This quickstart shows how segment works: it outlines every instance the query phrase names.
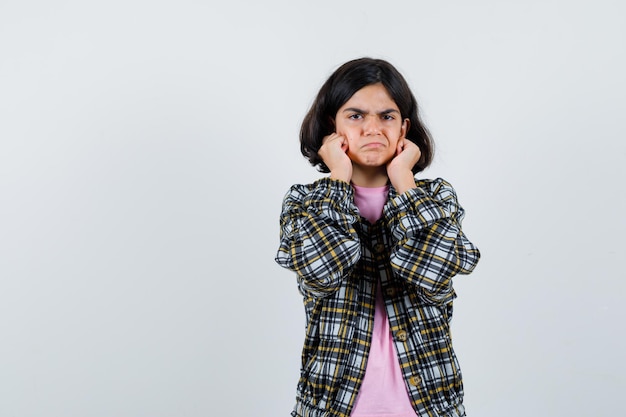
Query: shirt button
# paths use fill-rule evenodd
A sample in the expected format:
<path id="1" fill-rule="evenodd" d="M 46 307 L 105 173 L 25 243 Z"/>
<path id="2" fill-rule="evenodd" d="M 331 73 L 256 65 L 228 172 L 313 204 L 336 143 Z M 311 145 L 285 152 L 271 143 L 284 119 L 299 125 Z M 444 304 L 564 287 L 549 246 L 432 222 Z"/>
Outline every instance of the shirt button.
<path id="1" fill-rule="evenodd" d="M 396 291 L 395 288 L 389 287 L 385 290 L 386 295 L 392 297 L 396 295 Z"/>
<path id="2" fill-rule="evenodd" d="M 379 243 L 375 245 L 374 246 L 374 251 L 378 254 L 380 254 L 384 252 L 385 248 L 384 244 L 380 243 Z"/>
<path id="3" fill-rule="evenodd" d="M 407 335 L 406 331 L 402 330 L 400 330 L 395 334 L 398 341 L 405 342 L 407 339 Z"/>
<path id="4" fill-rule="evenodd" d="M 420 385 L 421 381 L 421 377 L 417 376 L 413 376 L 409 378 L 409 383 L 414 386 L 416 386 Z"/>

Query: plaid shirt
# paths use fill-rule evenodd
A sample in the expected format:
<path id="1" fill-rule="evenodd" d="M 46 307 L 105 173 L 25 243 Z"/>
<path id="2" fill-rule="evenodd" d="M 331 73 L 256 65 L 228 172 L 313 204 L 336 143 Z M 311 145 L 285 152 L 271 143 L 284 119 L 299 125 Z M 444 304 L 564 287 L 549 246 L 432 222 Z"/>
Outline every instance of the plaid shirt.
<path id="1" fill-rule="evenodd" d="M 381 219 L 373 225 L 360 216 L 353 199 L 353 188 L 345 182 L 323 178 L 309 185 L 293 185 L 285 197 L 280 222 L 280 245 L 276 258 L 278 264 L 296 272 L 299 291 L 303 296 L 307 323 L 296 405 L 291 416 L 314 417 L 349 417 L 365 372 L 372 334 L 377 281 L 380 281 L 391 331 L 409 396 L 417 416 L 464 416 L 462 380 L 458 362 L 451 344 L 449 324 L 452 316 L 452 301 L 455 297 L 451 278 L 457 274 L 469 274 L 480 258 L 479 250 L 461 232 L 461 221 L 464 215 L 452 187 L 442 179 L 416 181 L 417 187 L 399 196 L 392 186 Z"/>

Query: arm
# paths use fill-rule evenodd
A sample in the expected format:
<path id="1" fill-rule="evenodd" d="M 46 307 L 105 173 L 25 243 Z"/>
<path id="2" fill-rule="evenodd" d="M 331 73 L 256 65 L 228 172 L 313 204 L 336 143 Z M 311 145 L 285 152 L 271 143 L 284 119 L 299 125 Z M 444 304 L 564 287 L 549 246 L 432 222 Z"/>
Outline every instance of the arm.
<path id="1" fill-rule="evenodd" d="M 322 297 L 336 291 L 341 285 L 343 279 L 360 257 L 360 244 L 354 225 L 358 218 L 358 211 L 354 205 L 352 188 L 348 183 L 324 177 L 310 186 L 298 185 L 292 187 L 284 198 L 280 224 L 280 245 L 275 259 L 278 264 L 297 273 L 299 288 L 305 296 Z"/>
<path id="2" fill-rule="evenodd" d="M 418 287 L 420 293 L 427 301 L 437 304 L 446 303 L 454 297 L 451 278 L 457 274 L 469 274 L 475 267 L 480 257 L 480 251 L 466 238 L 461 229 L 461 222 L 465 213 L 458 203 L 454 189 L 442 179 L 432 181 L 417 181 L 417 187 L 397 196 L 386 205 L 384 211 L 392 235 L 393 245 L 391 249 L 390 260 L 396 277 Z"/>

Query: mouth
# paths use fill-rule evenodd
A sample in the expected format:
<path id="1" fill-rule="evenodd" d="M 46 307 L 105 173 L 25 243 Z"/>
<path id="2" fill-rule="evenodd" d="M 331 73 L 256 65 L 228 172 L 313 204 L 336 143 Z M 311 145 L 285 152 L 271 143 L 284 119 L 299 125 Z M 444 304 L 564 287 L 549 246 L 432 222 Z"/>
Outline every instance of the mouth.
<path id="1" fill-rule="evenodd" d="M 364 145 L 363 144 L 363 148 L 369 149 L 373 149 L 385 146 L 382 143 L 378 142 L 370 142 L 372 143 L 368 143 Z"/>

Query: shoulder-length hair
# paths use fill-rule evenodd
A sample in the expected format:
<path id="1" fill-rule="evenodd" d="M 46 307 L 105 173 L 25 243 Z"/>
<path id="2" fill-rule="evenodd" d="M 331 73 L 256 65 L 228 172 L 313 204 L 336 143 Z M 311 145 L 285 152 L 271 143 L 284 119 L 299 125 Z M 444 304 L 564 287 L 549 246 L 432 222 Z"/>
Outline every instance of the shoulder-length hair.
<path id="1" fill-rule="evenodd" d="M 420 148 L 421 157 L 412 170 L 414 174 L 424 170 L 432 161 L 434 150 L 434 144 L 430 134 L 420 119 L 418 111 L 418 104 L 405 79 L 391 64 L 384 60 L 365 57 L 349 61 L 339 67 L 328 79 L 323 85 L 302 123 L 300 132 L 301 152 L 309 162 L 321 172 L 330 172 L 318 153 L 325 136 L 332 134 L 335 130 L 335 118 L 338 111 L 358 90 L 369 85 L 380 83 L 384 86 L 400 110 L 402 119 L 409 119 L 410 123 L 406 138 L 412 141 Z"/>

